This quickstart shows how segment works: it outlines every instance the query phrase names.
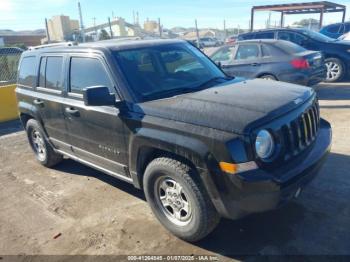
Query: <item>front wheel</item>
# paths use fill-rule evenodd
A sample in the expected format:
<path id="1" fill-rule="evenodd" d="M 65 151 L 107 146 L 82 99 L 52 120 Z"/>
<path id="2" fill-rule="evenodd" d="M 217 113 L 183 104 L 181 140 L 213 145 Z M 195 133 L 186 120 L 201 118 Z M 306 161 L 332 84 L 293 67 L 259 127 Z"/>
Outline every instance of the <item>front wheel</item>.
<path id="1" fill-rule="evenodd" d="M 344 68 L 342 61 L 337 58 L 327 58 L 326 60 L 325 58 L 325 63 L 327 70 L 326 82 L 333 82 L 340 81 L 344 76 L 345 71 Z"/>
<path id="2" fill-rule="evenodd" d="M 63 160 L 63 156 L 55 152 L 51 145 L 50 145 L 46 139 L 43 131 L 41 127 L 37 121 L 31 118 L 26 125 L 26 130 L 28 139 L 36 158 L 40 164 L 47 167 L 51 167 L 57 164 Z"/>
<path id="3" fill-rule="evenodd" d="M 197 174 L 187 165 L 174 159 L 165 157 L 161 157 L 152 161 L 147 167 L 145 172 L 143 181 L 146 198 L 153 212 L 163 226 L 175 235 L 182 239 L 192 242 L 198 241 L 208 235 L 216 226 L 219 222 L 220 218 L 211 201 L 206 191 L 199 181 L 193 177 Z"/>

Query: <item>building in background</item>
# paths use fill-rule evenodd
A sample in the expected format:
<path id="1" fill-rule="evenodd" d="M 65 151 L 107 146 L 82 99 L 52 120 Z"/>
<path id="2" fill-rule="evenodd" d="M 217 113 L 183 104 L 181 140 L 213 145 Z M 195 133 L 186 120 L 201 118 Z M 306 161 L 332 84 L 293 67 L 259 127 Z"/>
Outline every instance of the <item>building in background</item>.
<path id="1" fill-rule="evenodd" d="M 225 35 L 223 30 L 211 29 L 201 29 L 203 30 L 199 30 L 199 37 L 202 38 L 207 37 L 211 38 L 224 39 Z M 182 37 L 183 38 L 187 40 L 194 40 L 197 38 L 197 34 L 196 31 L 192 31 L 184 34 Z"/>
<path id="2" fill-rule="evenodd" d="M 69 16 L 61 15 L 57 15 L 59 16 L 54 16 L 50 19 L 48 21 L 48 32 L 50 37 L 50 41 L 54 42 L 69 41 L 74 40 L 75 36 L 79 31 L 79 21 L 77 20 L 71 20 Z M 48 42 L 47 38 L 46 38 L 41 42 Z"/>
<path id="3" fill-rule="evenodd" d="M 44 40 L 45 36 L 46 35 L 1 35 L 0 33 L 0 46 L 13 46 L 17 45 L 18 46 L 24 46 L 26 47 L 40 45 L 43 38 Z"/>
<path id="4" fill-rule="evenodd" d="M 147 32 L 154 33 L 159 32 L 159 27 L 158 22 L 157 22 L 153 20 L 149 20 L 147 17 L 147 19 L 144 23 L 144 30 Z"/>

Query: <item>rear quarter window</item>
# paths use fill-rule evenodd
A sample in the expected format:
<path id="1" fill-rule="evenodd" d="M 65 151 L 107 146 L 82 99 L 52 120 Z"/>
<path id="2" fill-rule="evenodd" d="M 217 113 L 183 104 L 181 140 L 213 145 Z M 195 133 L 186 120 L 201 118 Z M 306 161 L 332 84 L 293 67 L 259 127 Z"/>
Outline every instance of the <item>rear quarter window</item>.
<path id="1" fill-rule="evenodd" d="M 20 64 L 18 76 L 18 84 L 29 87 L 34 87 L 36 78 L 36 58 L 33 56 L 29 56 L 31 57 L 23 57 Z"/>

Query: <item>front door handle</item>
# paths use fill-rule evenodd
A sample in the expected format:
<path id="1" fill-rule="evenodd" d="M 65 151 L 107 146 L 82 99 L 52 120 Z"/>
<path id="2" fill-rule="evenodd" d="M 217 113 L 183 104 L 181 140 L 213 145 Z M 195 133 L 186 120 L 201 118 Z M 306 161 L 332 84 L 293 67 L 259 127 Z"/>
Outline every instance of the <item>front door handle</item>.
<path id="1" fill-rule="evenodd" d="M 39 99 L 36 99 L 33 101 L 35 105 L 44 106 L 44 102 L 43 101 Z"/>
<path id="2" fill-rule="evenodd" d="M 73 116 L 78 117 L 80 116 L 79 110 L 76 109 L 72 107 L 66 107 L 65 110 L 66 113 Z"/>
<path id="3" fill-rule="evenodd" d="M 257 63 L 253 63 L 250 65 L 255 66 L 259 66 L 261 64 Z"/>

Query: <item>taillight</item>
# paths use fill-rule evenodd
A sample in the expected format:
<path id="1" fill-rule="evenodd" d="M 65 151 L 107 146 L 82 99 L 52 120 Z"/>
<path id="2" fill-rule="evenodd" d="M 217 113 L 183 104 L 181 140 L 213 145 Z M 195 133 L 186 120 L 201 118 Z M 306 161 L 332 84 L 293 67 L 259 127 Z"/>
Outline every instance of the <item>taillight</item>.
<path id="1" fill-rule="evenodd" d="M 306 69 L 310 67 L 310 66 L 307 60 L 305 59 L 293 59 L 291 62 L 291 64 L 294 68 L 299 69 Z"/>

